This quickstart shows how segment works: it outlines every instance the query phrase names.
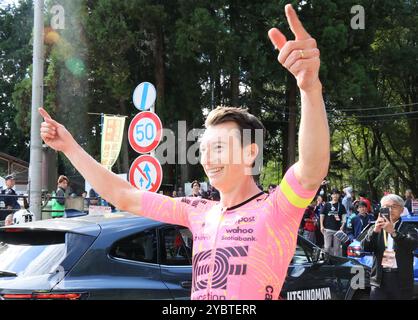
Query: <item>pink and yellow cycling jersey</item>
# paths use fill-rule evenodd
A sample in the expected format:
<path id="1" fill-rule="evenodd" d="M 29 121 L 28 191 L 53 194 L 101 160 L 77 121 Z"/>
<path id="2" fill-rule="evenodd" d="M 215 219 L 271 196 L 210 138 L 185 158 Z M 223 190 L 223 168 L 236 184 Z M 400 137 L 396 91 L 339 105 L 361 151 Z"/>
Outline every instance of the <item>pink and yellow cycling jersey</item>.
<path id="1" fill-rule="evenodd" d="M 292 166 L 288 171 L 277 189 L 269 195 L 261 193 L 236 206 L 229 208 L 222 208 L 219 202 L 193 198 L 172 198 L 153 193 L 144 192 L 141 197 L 141 206 L 146 216 L 156 220 L 188 227 L 193 234 L 193 274 L 192 299 L 210 300 L 237 299 L 278 299 L 287 273 L 287 269 L 295 251 L 298 228 L 305 209 L 315 194 L 316 190 L 305 190 L 296 180 Z"/>

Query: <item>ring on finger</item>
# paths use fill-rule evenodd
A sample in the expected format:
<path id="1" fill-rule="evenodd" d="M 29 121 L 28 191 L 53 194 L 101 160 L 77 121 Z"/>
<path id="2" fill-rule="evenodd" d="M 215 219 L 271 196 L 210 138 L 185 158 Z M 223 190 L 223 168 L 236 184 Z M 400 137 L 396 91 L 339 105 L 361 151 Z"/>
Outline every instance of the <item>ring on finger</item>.
<path id="1" fill-rule="evenodd" d="M 304 58 L 304 54 L 303 50 L 299 50 L 301 60 L 302 59 Z"/>

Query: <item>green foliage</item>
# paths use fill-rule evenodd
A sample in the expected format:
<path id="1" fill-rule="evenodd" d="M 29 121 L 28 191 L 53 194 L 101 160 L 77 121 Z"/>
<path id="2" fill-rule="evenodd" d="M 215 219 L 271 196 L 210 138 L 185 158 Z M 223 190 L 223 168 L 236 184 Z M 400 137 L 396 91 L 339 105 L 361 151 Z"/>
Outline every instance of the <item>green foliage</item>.
<path id="1" fill-rule="evenodd" d="M 88 116 L 88 112 L 126 115 L 128 123 L 137 112 L 130 99 L 137 83 L 150 80 L 158 89 L 157 111 L 166 127 L 176 129 L 178 120 L 186 120 L 189 128 L 202 126 L 205 112 L 217 105 L 241 105 L 260 118 L 268 129 L 264 153 L 265 166 L 261 179 L 264 186 L 278 182 L 282 175 L 281 165 L 285 159 L 289 112 L 287 108 L 286 92 L 289 88 L 288 72 L 279 66 L 267 33 L 269 27 L 279 27 L 289 39 L 293 39 L 284 16 L 283 7 L 289 1 L 185 0 L 143 0 L 131 1 L 109 0 L 46 1 L 45 20 L 47 25 L 51 15 L 47 10 L 55 3 L 61 4 L 65 8 L 66 26 L 45 45 L 45 107 L 74 133 L 78 141 L 98 160 L 100 153 L 100 117 Z M 321 76 L 332 135 L 332 160 L 329 177 L 337 188 L 348 185 L 367 190 L 376 198 L 389 187 L 398 193 L 408 186 L 418 193 L 418 113 L 417 77 L 418 72 L 416 35 L 418 31 L 417 2 L 398 0 L 369 1 L 347 0 L 293 1 L 306 28 L 317 41 L 321 52 Z M 0 83 L 0 150 L 27 159 L 30 122 L 31 78 L 31 34 L 33 19 L 31 0 L 0 10 L 0 66 L 3 76 Z M 366 9 L 366 26 L 365 30 L 352 30 L 350 9 L 359 3 Z M 203 176 L 202 168 L 189 166 L 182 180 L 193 180 Z M 178 184 L 172 173 L 181 171 L 167 166 L 165 183 Z M 122 161 L 131 160 L 137 155 L 132 150 L 121 153 L 119 168 L 123 171 Z M 60 160 L 60 170 L 76 173 L 63 156 Z M 379 107 L 394 105 L 398 107 L 384 109 Z M 395 117 L 389 114 L 406 113 Z"/>
<path id="2" fill-rule="evenodd" d="M 272 184 L 279 185 L 280 181 L 280 177 L 282 176 L 279 164 L 276 162 L 272 161 L 268 161 L 264 167 L 260 176 L 260 183 L 263 187 L 263 190 L 267 190 L 270 184 L 271 185 Z"/>
<path id="3" fill-rule="evenodd" d="M 20 1 L 18 5 L 10 5 L 0 10 L 0 68 L 1 72 L 0 83 L 0 151 L 28 160 L 28 135 L 30 123 L 30 116 L 27 112 L 19 117 L 15 117 L 20 110 L 30 110 L 30 99 L 26 93 L 25 89 L 31 86 L 28 76 L 32 56 L 30 44 L 33 21 L 33 14 L 30 0 L 26 1 Z M 14 98 L 19 100 L 20 105 L 17 105 L 13 102 Z M 24 83 L 19 84 L 20 80 Z"/>

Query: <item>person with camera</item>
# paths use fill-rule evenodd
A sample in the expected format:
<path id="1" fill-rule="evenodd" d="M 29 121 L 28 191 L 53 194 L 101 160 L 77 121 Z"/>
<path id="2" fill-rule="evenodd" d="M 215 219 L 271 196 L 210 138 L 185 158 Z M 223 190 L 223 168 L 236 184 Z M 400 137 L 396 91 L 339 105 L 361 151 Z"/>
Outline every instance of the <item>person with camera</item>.
<path id="1" fill-rule="evenodd" d="M 367 235 L 361 243 L 363 251 L 374 253 L 370 281 L 371 287 L 370 300 L 384 300 L 389 299 L 393 300 L 408 299 L 412 299 L 414 282 L 413 271 L 413 253 L 418 246 L 418 234 L 415 228 L 411 225 L 402 222 L 401 215 L 404 208 L 404 200 L 400 197 L 394 194 L 385 195 L 381 200 L 381 207 L 379 215 L 374 227 L 370 229 Z"/>

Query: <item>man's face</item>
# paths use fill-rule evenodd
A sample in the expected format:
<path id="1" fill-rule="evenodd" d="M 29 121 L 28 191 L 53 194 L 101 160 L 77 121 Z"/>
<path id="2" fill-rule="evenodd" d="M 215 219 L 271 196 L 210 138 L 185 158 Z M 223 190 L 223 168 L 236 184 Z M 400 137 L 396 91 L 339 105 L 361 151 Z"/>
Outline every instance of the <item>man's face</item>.
<path id="1" fill-rule="evenodd" d="M 359 214 L 365 215 L 367 212 L 367 207 L 365 206 L 359 206 L 358 209 Z"/>
<path id="2" fill-rule="evenodd" d="M 404 207 L 392 200 L 387 200 L 383 202 L 381 207 L 384 208 L 389 208 L 390 210 L 390 218 L 392 222 L 393 222 L 397 221 L 400 217 L 403 211 Z"/>
<path id="3" fill-rule="evenodd" d="M 333 202 L 338 202 L 339 198 L 340 198 L 340 194 L 337 193 L 333 193 L 331 196 Z"/>
<path id="4" fill-rule="evenodd" d="M 63 188 L 62 189 L 66 190 L 68 186 L 68 182 L 65 180 L 63 180 L 59 185 L 59 187 Z"/>
<path id="5" fill-rule="evenodd" d="M 7 218 L 5 221 L 5 226 L 8 226 L 13 225 L 13 218 Z"/>
<path id="6" fill-rule="evenodd" d="M 5 226 L 13 225 L 13 216 L 8 216 L 5 220 Z"/>
<path id="7" fill-rule="evenodd" d="M 242 181 L 243 177 L 250 174 L 252 165 L 257 155 L 257 149 L 255 144 L 250 144 L 245 147 L 242 146 L 241 140 L 241 136 L 238 125 L 232 121 L 208 127 L 202 137 L 200 147 L 201 163 L 210 181 L 210 184 L 220 191 L 226 192 L 236 187 L 237 182 Z"/>
<path id="8" fill-rule="evenodd" d="M 13 179 L 8 179 L 6 182 L 7 189 L 8 188 L 13 188 L 15 185 L 15 180 Z"/>
<path id="9" fill-rule="evenodd" d="M 196 195 L 200 190 L 200 188 L 198 184 L 196 182 L 193 186 L 193 191 Z"/>

